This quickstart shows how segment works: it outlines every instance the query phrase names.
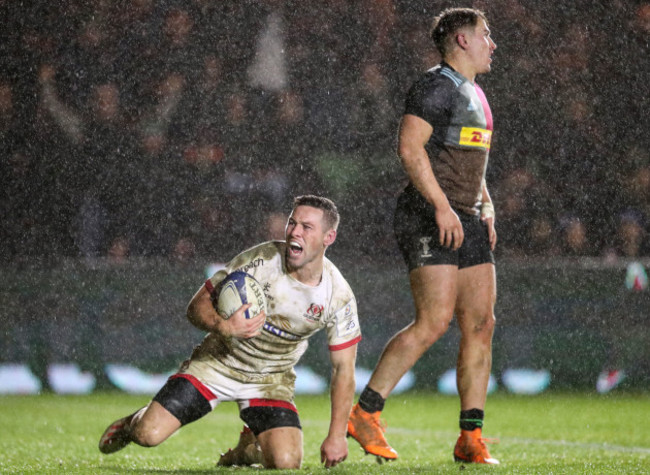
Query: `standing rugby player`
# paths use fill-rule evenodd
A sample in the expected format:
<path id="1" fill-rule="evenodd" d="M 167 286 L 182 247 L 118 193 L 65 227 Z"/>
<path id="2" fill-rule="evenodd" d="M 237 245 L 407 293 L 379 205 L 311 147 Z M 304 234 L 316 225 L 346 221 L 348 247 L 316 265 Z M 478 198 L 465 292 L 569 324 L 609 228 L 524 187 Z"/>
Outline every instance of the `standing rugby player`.
<path id="1" fill-rule="evenodd" d="M 394 224 L 397 241 L 407 264 L 416 313 L 414 321 L 390 339 L 369 381 L 351 415 L 347 430 L 367 452 L 388 459 L 397 459 L 397 453 L 386 441 L 379 417 L 387 397 L 401 378 L 431 345 L 444 335 L 455 313 L 461 333 L 457 365 L 457 384 L 460 397 L 460 434 L 454 450 L 455 461 L 496 464 L 497 460 L 490 456 L 482 436 L 482 428 L 492 353 L 491 347 L 495 320 L 493 311 L 496 297 L 495 265 L 492 252 L 495 246 L 494 211 L 486 183 L 485 175 L 492 134 L 492 115 L 483 91 L 475 82 L 476 76 L 490 71 L 495 47 L 485 15 L 479 9 L 453 8 L 444 11 L 435 19 L 431 36 L 442 57 L 442 63 L 426 72 L 410 89 L 399 133 L 398 153 L 410 181 L 398 200 Z"/>

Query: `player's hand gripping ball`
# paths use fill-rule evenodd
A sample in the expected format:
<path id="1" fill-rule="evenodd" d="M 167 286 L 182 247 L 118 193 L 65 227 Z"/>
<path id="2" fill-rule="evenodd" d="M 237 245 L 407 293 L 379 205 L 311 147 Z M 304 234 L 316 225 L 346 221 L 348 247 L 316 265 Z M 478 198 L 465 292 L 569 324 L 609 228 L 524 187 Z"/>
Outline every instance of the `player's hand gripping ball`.
<path id="1" fill-rule="evenodd" d="M 229 274 L 221 283 L 217 303 L 217 310 L 220 315 L 226 319 L 230 318 L 241 306 L 249 303 L 253 304 L 245 311 L 245 318 L 251 318 L 262 312 L 267 310 L 267 303 L 262 286 L 252 275 L 242 271 L 236 271 Z"/>

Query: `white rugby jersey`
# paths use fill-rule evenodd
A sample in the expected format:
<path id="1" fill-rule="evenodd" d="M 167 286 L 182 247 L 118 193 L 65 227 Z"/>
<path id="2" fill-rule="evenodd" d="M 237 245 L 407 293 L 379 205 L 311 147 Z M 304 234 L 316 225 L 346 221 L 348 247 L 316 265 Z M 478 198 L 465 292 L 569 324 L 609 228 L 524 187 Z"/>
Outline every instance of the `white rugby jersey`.
<path id="1" fill-rule="evenodd" d="M 321 329 L 326 329 L 329 349 L 333 351 L 349 347 L 361 340 L 361 335 L 355 297 L 349 285 L 336 267 L 329 259 L 325 258 L 321 283 L 315 287 L 307 286 L 287 274 L 285 264 L 285 253 L 286 245 L 284 241 L 274 241 L 260 244 L 238 255 L 223 269 L 214 274 L 205 284 L 207 290 L 216 298 L 215 290 L 226 275 L 236 270 L 244 271 L 254 276 L 262 284 L 268 305 L 266 322 L 260 335 L 251 339 L 227 339 L 215 333 L 209 333 L 193 353 L 185 370 L 209 382 L 211 371 L 215 370 L 237 381 L 278 384 L 292 387 L 295 379 L 294 367 L 307 348 L 309 337 Z"/>

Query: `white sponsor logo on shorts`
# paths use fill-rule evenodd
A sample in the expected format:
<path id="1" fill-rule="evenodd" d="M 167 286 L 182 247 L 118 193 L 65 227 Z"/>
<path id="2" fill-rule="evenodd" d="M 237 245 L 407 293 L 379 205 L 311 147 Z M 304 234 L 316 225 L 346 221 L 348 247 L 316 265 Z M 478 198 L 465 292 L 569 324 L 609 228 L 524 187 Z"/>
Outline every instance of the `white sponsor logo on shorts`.
<path id="1" fill-rule="evenodd" d="M 422 246 L 421 255 L 420 253 L 420 258 L 432 257 L 432 255 L 430 251 L 429 242 L 433 239 L 430 237 L 423 237 L 419 240 Z"/>

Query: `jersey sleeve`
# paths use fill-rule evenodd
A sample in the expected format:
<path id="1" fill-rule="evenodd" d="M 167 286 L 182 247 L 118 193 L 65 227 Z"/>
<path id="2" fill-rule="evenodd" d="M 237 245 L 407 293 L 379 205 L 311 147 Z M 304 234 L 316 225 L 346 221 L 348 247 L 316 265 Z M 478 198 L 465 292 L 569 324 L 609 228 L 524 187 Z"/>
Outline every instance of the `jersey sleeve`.
<path id="1" fill-rule="evenodd" d="M 216 293 L 220 283 L 223 281 L 230 271 L 225 268 L 218 271 L 205 281 L 204 285 L 206 289 L 214 300 L 217 296 Z"/>
<path id="2" fill-rule="evenodd" d="M 447 84 L 442 81 L 425 78 L 413 84 L 406 97 L 404 114 L 414 115 L 426 121 L 434 128 L 441 124 L 447 124 L 452 114 L 451 101 L 453 97 L 454 88 L 452 83 Z"/>
<path id="3" fill-rule="evenodd" d="M 236 256 L 221 269 L 207 279 L 204 285 L 212 297 L 215 298 L 220 284 L 225 278 L 229 274 L 237 270 L 242 270 L 256 277 L 257 262 L 263 261 L 264 255 L 275 250 L 274 242 L 266 242 L 246 250 Z"/>
<path id="4" fill-rule="evenodd" d="M 357 343 L 361 340 L 361 334 L 356 301 L 353 297 L 349 302 L 335 312 L 332 319 L 327 327 L 327 332 L 328 346 L 330 351 L 335 351 L 347 348 Z"/>

